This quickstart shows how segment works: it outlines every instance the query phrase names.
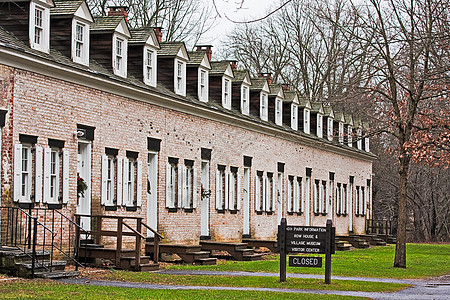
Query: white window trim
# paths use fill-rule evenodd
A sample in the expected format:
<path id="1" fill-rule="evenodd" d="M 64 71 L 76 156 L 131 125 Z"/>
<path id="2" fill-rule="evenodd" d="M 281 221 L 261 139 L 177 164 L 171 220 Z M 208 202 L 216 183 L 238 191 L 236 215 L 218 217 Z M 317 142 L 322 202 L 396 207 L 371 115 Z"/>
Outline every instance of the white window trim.
<path id="1" fill-rule="evenodd" d="M 147 45 L 143 48 L 143 73 L 144 83 L 151 86 L 156 87 L 157 79 L 157 50 Z M 148 64 L 148 58 L 147 54 L 151 51 L 151 65 Z M 148 73 L 148 69 L 151 68 L 150 77 L 149 79 Z"/>
<path id="2" fill-rule="evenodd" d="M 344 144 L 344 124 L 341 122 L 339 122 L 339 142 L 340 144 Z"/>
<path id="3" fill-rule="evenodd" d="M 320 138 L 324 137 L 323 136 L 323 115 L 321 114 L 317 114 L 317 136 Z"/>
<path id="4" fill-rule="evenodd" d="M 303 129 L 304 133 L 309 134 L 310 134 L 310 110 L 306 108 L 305 107 L 303 114 L 304 112 L 303 123 Z"/>
<path id="5" fill-rule="evenodd" d="M 198 96 L 200 101 L 204 102 L 208 102 L 209 94 L 209 71 L 205 69 L 199 67 L 198 72 Z M 204 81 L 202 84 L 202 74 L 204 74 Z M 202 93 L 202 89 L 203 87 L 203 91 Z"/>
<path id="6" fill-rule="evenodd" d="M 333 139 L 333 123 L 334 123 L 332 118 L 328 117 L 327 120 L 327 137 L 329 141 L 332 141 Z"/>
<path id="7" fill-rule="evenodd" d="M 174 62 L 174 92 L 177 94 L 182 96 L 186 96 L 186 62 L 176 58 Z M 180 77 L 178 76 L 178 72 L 179 64 L 181 67 L 181 72 Z M 178 78 L 181 78 L 180 79 L 180 88 L 178 88 Z"/>
<path id="8" fill-rule="evenodd" d="M 102 155 L 102 185 L 101 204 L 107 206 L 114 206 L 115 198 L 115 176 L 117 169 L 118 171 L 118 166 L 115 165 L 117 160 L 115 156 L 109 155 Z M 109 164 L 111 164 L 111 168 L 109 168 Z M 119 192 L 119 189 L 116 190 Z"/>
<path id="9" fill-rule="evenodd" d="M 15 145 L 14 156 L 14 202 L 20 202 L 29 203 L 31 202 L 32 184 L 32 144 L 19 144 L 21 143 Z M 24 194 L 22 193 L 23 189 L 23 173 L 23 151 L 27 151 L 27 165 L 25 189 Z"/>
<path id="10" fill-rule="evenodd" d="M 249 115 L 249 105 L 250 99 L 249 101 L 250 93 L 250 89 L 248 85 L 242 84 L 241 87 L 241 110 L 242 114 L 247 115 Z"/>
<path id="11" fill-rule="evenodd" d="M 282 124 L 282 114 L 283 106 L 282 99 L 276 98 L 275 101 L 276 101 L 275 106 L 275 124 L 281 126 Z"/>
<path id="12" fill-rule="evenodd" d="M 72 58 L 74 62 L 84 65 L 88 66 L 89 64 L 89 50 L 90 44 L 89 46 L 90 36 L 90 25 L 87 23 L 80 20 L 76 18 L 75 17 L 72 21 Z M 76 56 L 77 34 L 77 25 L 81 25 L 83 28 L 83 36 L 81 52 L 81 57 Z"/>
<path id="13" fill-rule="evenodd" d="M 168 163 L 166 166 L 166 208 L 176 208 L 178 203 L 176 201 L 178 185 L 177 187 L 178 171 L 178 166 L 175 164 Z"/>
<path id="14" fill-rule="evenodd" d="M 126 36 L 118 33 L 116 32 L 113 36 L 112 62 L 113 72 L 116 75 L 125 78 L 127 77 L 127 68 L 128 46 L 128 40 Z M 121 54 L 120 53 L 121 63 L 119 67 L 118 69 L 117 67 L 117 61 L 116 61 L 118 56 L 117 49 L 117 42 L 119 39 L 122 41 Z"/>
<path id="15" fill-rule="evenodd" d="M 261 92 L 260 97 L 260 116 L 261 120 L 266 121 L 268 121 L 268 94 L 264 92 Z"/>
<path id="16" fill-rule="evenodd" d="M 49 53 L 50 37 L 50 9 L 41 5 L 42 4 L 37 4 L 33 1 L 31 1 L 30 4 L 29 27 L 29 34 L 30 48 L 47 53 Z M 43 11 L 42 18 L 42 28 L 41 43 L 35 43 L 35 9 L 39 9 Z"/>
<path id="17" fill-rule="evenodd" d="M 255 211 L 260 212 L 264 211 L 265 210 L 266 188 L 266 181 L 264 176 L 262 175 L 256 175 L 255 178 Z"/>
<path id="18" fill-rule="evenodd" d="M 292 103 L 291 106 L 291 128 L 294 130 L 298 130 L 298 106 L 294 103 Z"/>
<path id="19" fill-rule="evenodd" d="M 347 134 L 348 138 L 347 139 L 349 148 L 350 147 L 352 147 L 353 140 L 352 137 L 353 129 L 351 125 L 348 126 Z"/>
<path id="20" fill-rule="evenodd" d="M 44 163 L 48 164 L 50 165 L 49 170 L 49 191 L 47 203 L 59 203 L 60 172 L 60 149 L 50 148 L 50 154 L 49 158 L 50 160 L 48 163 L 44 158 Z M 54 174 L 52 171 L 52 166 L 54 163 Z M 52 189 L 52 184 L 53 180 L 54 182 L 53 188 Z M 53 158 L 55 158 L 55 162 L 53 162 Z M 53 197 L 52 195 L 53 192 Z"/>
<path id="21" fill-rule="evenodd" d="M 231 79 L 228 78 L 224 76 L 222 78 L 222 106 L 227 109 L 231 109 L 231 98 L 232 90 Z"/>

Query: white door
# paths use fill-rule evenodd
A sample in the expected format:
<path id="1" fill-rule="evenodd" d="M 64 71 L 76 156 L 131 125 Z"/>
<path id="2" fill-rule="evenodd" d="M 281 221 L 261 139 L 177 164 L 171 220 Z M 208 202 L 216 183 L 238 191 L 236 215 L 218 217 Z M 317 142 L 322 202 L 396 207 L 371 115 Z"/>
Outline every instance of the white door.
<path id="1" fill-rule="evenodd" d="M 210 236 L 209 227 L 209 202 L 210 198 L 209 196 L 210 192 L 209 181 L 209 161 L 202 161 L 201 178 L 201 194 L 200 199 L 201 197 L 201 236 Z"/>
<path id="2" fill-rule="evenodd" d="M 158 193 L 157 189 L 158 167 L 158 153 L 148 153 L 148 161 L 147 184 L 147 223 L 152 229 L 157 230 L 158 222 L 157 215 L 158 217 L 157 206 L 157 197 Z M 154 233 L 149 230 L 148 229 L 147 234 L 148 237 L 154 237 Z"/>
<path id="3" fill-rule="evenodd" d="M 244 176 L 243 197 L 243 234 L 246 235 L 250 235 L 250 228 L 249 224 L 250 220 L 250 201 L 249 197 L 250 189 L 250 169 L 248 168 L 244 168 Z"/>
<path id="4" fill-rule="evenodd" d="M 278 174 L 277 194 L 277 203 L 278 207 L 277 216 L 277 223 L 280 224 L 281 222 L 282 217 L 283 201 L 283 192 L 282 194 L 283 188 L 283 174 L 281 173 Z"/>
<path id="5" fill-rule="evenodd" d="M 89 142 L 79 141 L 78 145 L 77 164 L 77 175 L 85 181 L 87 188 L 84 193 L 84 196 L 80 196 L 78 199 L 77 212 L 78 214 L 82 214 L 91 215 L 91 143 Z M 90 218 L 86 217 L 82 217 L 80 221 L 81 223 L 81 227 L 86 230 L 90 230 Z"/>

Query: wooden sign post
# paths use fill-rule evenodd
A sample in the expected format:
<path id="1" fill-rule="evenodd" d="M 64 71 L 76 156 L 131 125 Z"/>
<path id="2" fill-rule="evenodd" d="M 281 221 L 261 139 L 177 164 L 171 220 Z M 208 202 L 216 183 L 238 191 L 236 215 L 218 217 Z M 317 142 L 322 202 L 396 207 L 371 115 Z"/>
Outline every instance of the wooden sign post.
<path id="1" fill-rule="evenodd" d="M 285 218 L 282 218 L 281 223 L 278 228 L 278 245 L 280 253 L 280 282 L 286 282 L 286 257 L 287 253 L 325 254 L 325 284 L 331 284 L 331 254 L 334 254 L 334 246 L 335 228 L 332 227 L 332 221 L 327 219 L 326 227 L 302 226 L 288 226 Z M 322 267 L 322 257 L 317 257 L 289 256 L 289 266 L 294 267 Z"/>

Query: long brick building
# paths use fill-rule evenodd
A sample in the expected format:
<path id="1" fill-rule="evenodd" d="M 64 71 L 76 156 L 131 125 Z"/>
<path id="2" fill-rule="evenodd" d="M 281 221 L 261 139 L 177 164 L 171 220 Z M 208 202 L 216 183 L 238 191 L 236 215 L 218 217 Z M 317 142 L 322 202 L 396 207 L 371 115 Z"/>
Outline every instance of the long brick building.
<path id="1" fill-rule="evenodd" d="M 129 29 L 124 8 L 111 7 L 109 16 L 93 17 L 84 1 L 25 0 L 21 1 L 0 1 L 0 58 L 1 206 L 55 208 L 71 219 L 76 214 L 139 216 L 166 238 L 165 243 L 198 243 L 201 238 L 222 241 L 238 241 L 245 237 L 274 240 L 281 217 L 286 217 L 289 224 L 322 226 L 331 218 L 338 234 L 364 233 L 365 221 L 371 214 L 371 183 L 373 155 L 370 151 L 362 122 L 333 109 L 327 104 L 310 102 L 283 85 L 272 82 L 270 74 L 251 74 L 245 70 L 238 70 L 234 61 L 211 61 L 211 46 L 199 46 L 190 53 L 183 42 L 161 42 L 161 28 Z M 88 188 L 82 193 L 77 190 L 80 177 Z M 88 230 L 92 225 L 89 218 L 82 218 L 82 226 Z"/>

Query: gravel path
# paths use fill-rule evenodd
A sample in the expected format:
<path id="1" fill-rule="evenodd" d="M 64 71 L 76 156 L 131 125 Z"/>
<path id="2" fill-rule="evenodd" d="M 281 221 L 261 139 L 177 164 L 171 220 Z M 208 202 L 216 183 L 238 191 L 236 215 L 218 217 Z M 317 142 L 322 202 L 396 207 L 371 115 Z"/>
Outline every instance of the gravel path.
<path id="1" fill-rule="evenodd" d="M 209 286 L 160 285 L 156 284 L 95 280 L 83 278 L 62 279 L 60 282 L 75 284 L 131 288 L 152 289 L 173 289 L 196 290 L 232 290 L 251 291 L 274 292 L 304 293 L 327 294 L 366 297 L 376 299 L 403 299 L 410 300 L 423 299 L 450 300 L 450 276 L 444 276 L 437 278 L 428 280 L 407 280 L 376 278 L 348 277 L 333 276 L 332 279 L 366 281 L 374 281 L 392 283 L 401 283 L 412 284 L 413 286 L 402 291 L 393 293 L 360 292 L 356 291 L 311 290 L 299 289 L 260 288 L 248 287 L 231 287 Z M 229 272 L 207 271 L 162 270 L 156 272 L 161 274 L 194 275 L 214 275 L 237 276 L 269 276 L 276 277 L 280 275 L 276 273 Z M 288 277 L 295 278 L 322 278 L 324 276 L 304 274 L 287 274 Z"/>

